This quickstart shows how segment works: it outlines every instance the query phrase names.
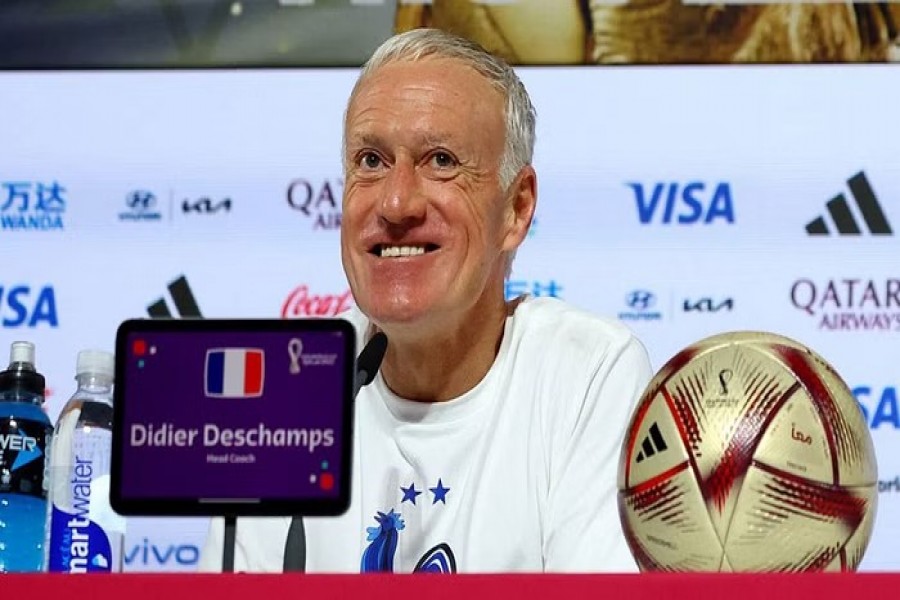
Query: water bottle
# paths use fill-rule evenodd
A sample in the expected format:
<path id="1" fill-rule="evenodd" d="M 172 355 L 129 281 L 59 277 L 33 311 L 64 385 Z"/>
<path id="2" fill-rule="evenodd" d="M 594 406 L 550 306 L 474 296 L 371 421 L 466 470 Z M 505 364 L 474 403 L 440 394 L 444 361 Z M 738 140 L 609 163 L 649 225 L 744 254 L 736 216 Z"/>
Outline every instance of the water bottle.
<path id="1" fill-rule="evenodd" d="M 9 367 L 0 373 L 0 572 L 40 572 L 44 550 L 47 483 L 45 476 L 47 446 L 52 435 L 52 426 L 42 406 L 44 400 L 45 378 L 35 370 L 35 346 L 28 342 L 12 342 Z"/>
<path id="2" fill-rule="evenodd" d="M 120 572 L 122 568 L 125 520 L 111 509 L 109 501 L 111 444 L 112 437 L 114 356 L 104 351 L 86 350 L 78 353 L 76 370 L 77 390 L 61 411 L 54 434 L 52 451 L 49 458 L 48 535 L 46 566 L 49 572 L 81 573 L 92 572 Z"/>

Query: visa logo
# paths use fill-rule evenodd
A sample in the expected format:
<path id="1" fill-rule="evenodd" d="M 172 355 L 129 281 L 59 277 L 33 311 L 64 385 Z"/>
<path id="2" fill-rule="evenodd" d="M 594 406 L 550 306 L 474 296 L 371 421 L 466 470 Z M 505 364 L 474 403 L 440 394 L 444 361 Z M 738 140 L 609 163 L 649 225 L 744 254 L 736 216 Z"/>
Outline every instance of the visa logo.
<path id="1" fill-rule="evenodd" d="M 711 224 L 715 221 L 724 221 L 732 225 L 735 220 L 733 197 L 729 184 L 724 182 L 712 185 L 698 181 L 685 184 L 659 182 L 648 186 L 635 182 L 626 183 L 634 193 L 640 222 L 647 225 L 652 223 L 689 225 L 698 223 Z"/>
<path id="2" fill-rule="evenodd" d="M 150 542 L 148 538 L 144 537 L 141 543 L 135 545 L 124 554 L 124 562 L 126 566 L 135 565 L 158 566 L 174 565 L 187 566 L 197 565 L 199 561 L 200 551 L 196 545 L 188 544 L 177 545 L 171 544 L 159 546 Z"/>
<path id="3" fill-rule="evenodd" d="M 851 390 L 860 407 L 867 423 L 871 429 L 877 429 L 883 426 L 900 430 L 900 406 L 898 406 L 897 391 L 895 387 L 886 387 L 879 393 L 868 386 L 858 386 Z"/>
<path id="4" fill-rule="evenodd" d="M 34 290 L 28 286 L 0 286 L 0 326 L 9 328 L 22 326 L 33 328 L 43 323 L 53 328 L 58 327 L 58 317 L 54 289 L 50 286 L 45 286 L 39 290 Z"/>

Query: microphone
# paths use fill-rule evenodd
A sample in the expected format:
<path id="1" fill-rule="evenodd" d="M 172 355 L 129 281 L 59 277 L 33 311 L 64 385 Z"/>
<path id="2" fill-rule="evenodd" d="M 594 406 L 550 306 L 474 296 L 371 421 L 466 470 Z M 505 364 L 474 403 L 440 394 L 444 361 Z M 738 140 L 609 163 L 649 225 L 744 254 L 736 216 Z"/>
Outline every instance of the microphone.
<path id="1" fill-rule="evenodd" d="M 360 354 L 357 360 L 357 367 L 354 384 L 353 396 L 354 400 L 358 394 L 361 387 L 367 385 L 373 381 L 384 357 L 388 344 L 387 336 L 381 331 L 375 333 L 363 349 Z"/>
<path id="2" fill-rule="evenodd" d="M 370 339 L 359 355 L 356 362 L 356 372 L 354 377 L 353 400 L 358 394 L 360 389 L 374 380 L 386 352 L 388 340 L 386 335 L 382 332 L 377 332 Z M 283 563 L 283 572 L 304 572 L 306 561 L 306 548 L 305 531 L 302 516 L 294 516 L 289 527 L 285 544 Z"/>

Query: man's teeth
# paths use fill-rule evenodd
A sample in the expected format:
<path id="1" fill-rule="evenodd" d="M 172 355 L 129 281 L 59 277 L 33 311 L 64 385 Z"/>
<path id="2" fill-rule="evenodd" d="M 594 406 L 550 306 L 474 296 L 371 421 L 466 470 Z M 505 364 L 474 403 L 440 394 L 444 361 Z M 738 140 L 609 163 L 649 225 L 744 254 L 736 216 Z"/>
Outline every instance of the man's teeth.
<path id="1" fill-rule="evenodd" d="M 383 257 L 394 257 L 417 256 L 425 253 L 425 246 L 382 246 L 380 256 Z"/>

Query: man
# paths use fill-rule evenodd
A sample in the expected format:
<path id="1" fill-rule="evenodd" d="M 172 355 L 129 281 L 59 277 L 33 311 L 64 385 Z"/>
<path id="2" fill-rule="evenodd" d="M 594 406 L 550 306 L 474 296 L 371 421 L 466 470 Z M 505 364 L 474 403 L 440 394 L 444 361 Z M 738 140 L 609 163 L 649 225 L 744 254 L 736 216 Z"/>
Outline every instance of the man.
<path id="1" fill-rule="evenodd" d="M 624 326 L 577 310 L 554 298 L 504 300 L 504 281 L 514 253 L 527 234 L 536 204 L 536 174 L 532 165 L 535 113 L 524 87 L 509 67 L 466 40 L 434 30 L 415 30 L 388 40 L 367 63 L 351 96 L 345 118 L 342 259 L 358 308 L 348 314 L 363 341 L 377 328 L 385 332 L 390 342 L 379 375 L 357 398 L 351 507 L 343 517 L 306 519 L 307 570 L 334 572 L 385 571 L 501 572 L 506 571 L 633 571 L 636 567 L 621 533 L 616 503 L 616 474 L 621 440 L 633 406 L 652 374 L 645 349 Z M 237 527 L 236 571 L 280 571 L 288 519 L 243 519 Z M 222 524 L 216 521 L 204 552 L 203 569 L 218 569 L 222 547 Z"/>

